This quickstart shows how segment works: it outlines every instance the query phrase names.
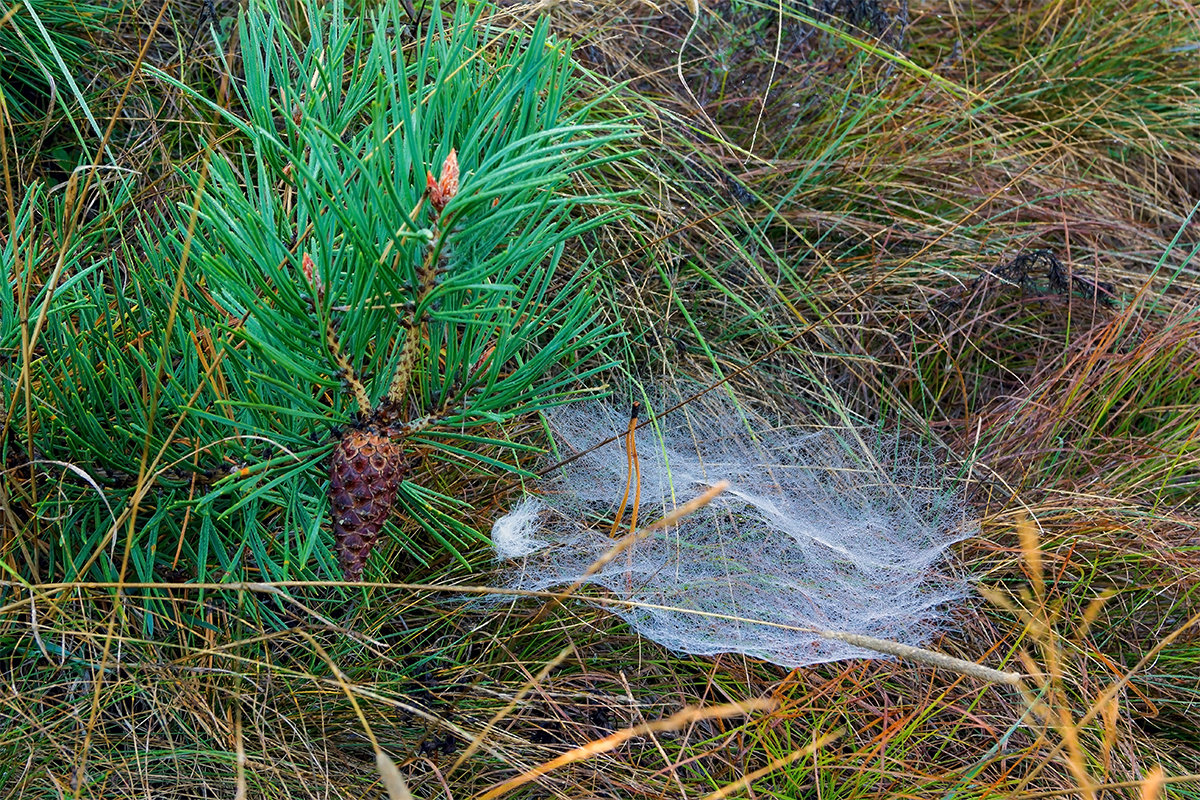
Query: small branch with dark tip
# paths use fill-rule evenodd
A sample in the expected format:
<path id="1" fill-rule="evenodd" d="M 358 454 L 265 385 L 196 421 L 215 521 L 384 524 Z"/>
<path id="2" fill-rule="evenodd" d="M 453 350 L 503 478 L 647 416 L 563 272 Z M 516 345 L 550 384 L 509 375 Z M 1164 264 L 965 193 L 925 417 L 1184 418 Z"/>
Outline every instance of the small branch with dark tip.
<path id="1" fill-rule="evenodd" d="M 610 531 L 610 537 L 615 537 L 619 528 L 626 508 L 628 504 L 631 486 L 635 487 L 634 502 L 632 513 L 631 530 L 636 530 L 637 521 L 640 498 L 640 463 L 637 455 L 635 434 L 641 409 L 641 403 L 636 401 L 632 404 L 630 418 L 625 436 L 627 459 L 627 482 L 624 495 Z"/>
<path id="2" fill-rule="evenodd" d="M 368 395 L 365 386 L 357 377 L 354 369 L 349 360 L 341 349 L 335 326 L 331 318 L 326 322 L 325 331 L 326 344 L 339 370 L 339 375 L 354 396 L 359 416 L 365 419 L 371 415 L 371 409 Z"/>
<path id="3" fill-rule="evenodd" d="M 325 342 L 338 368 L 337 376 L 343 381 L 354 397 L 360 418 L 367 418 L 371 411 L 369 399 L 365 386 L 357 377 L 354 368 L 342 350 L 332 316 L 325 321 L 324 332 Z M 324 288 L 311 257 L 306 252 L 302 259 L 302 271 L 313 290 L 312 311 L 319 316 L 319 310 L 324 301 Z"/>

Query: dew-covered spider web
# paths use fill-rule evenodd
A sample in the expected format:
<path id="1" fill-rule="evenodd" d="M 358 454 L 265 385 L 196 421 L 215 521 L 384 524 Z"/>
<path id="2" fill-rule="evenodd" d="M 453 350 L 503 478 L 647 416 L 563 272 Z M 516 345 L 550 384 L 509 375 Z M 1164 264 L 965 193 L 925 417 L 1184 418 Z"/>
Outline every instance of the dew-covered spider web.
<path id="1" fill-rule="evenodd" d="M 645 536 L 591 575 L 588 570 L 618 543 L 609 534 L 628 480 L 625 438 L 585 452 L 626 428 L 629 413 L 603 403 L 557 409 L 547 416 L 560 459 L 586 453 L 551 473 L 493 526 L 492 537 L 508 588 L 538 591 L 561 589 L 579 582 L 603 589 L 601 595 L 629 603 L 605 604 L 639 633 L 673 650 L 700 655 L 740 653 L 790 667 L 880 654 L 814 634 L 813 629 L 843 631 L 921 647 L 948 624 L 947 612 L 965 595 L 965 583 L 943 573 L 947 547 L 974 534 L 960 495 L 945 481 L 931 451 L 900 439 L 849 428 L 754 430 L 737 414 L 724 410 L 701 414 L 685 408 L 636 432 L 641 478 L 638 527 L 654 522 L 724 479 L 730 488 L 674 525 Z M 630 512 L 626 511 L 618 538 L 629 534 Z"/>

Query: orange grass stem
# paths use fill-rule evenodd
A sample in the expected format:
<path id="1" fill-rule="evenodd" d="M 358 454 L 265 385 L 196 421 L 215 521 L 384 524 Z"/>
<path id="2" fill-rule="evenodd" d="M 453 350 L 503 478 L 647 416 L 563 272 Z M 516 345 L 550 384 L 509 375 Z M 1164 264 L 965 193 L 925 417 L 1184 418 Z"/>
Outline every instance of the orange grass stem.
<path id="1" fill-rule="evenodd" d="M 627 427 L 625 438 L 627 457 L 627 481 L 624 494 L 618 511 L 614 519 L 609 538 L 615 538 L 629 500 L 630 490 L 636 477 L 637 484 L 635 492 L 634 507 L 632 513 L 631 532 L 635 531 L 640 495 L 640 465 L 637 458 L 635 436 L 641 404 L 635 401 L 632 406 L 631 417 Z"/>

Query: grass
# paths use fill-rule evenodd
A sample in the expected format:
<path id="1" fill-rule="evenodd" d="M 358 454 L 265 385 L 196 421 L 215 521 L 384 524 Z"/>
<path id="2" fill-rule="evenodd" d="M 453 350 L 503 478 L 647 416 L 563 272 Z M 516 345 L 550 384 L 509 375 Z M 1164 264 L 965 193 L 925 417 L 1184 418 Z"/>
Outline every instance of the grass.
<path id="1" fill-rule="evenodd" d="M 305 353 L 271 345 L 294 362 L 264 373 L 239 349 L 215 363 L 234 326 L 207 301 L 233 277 L 215 210 L 295 209 L 313 198 L 270 195 L 278 175 L 256 182 L 244 148 L 294 131 L 257 101 L 227 19 L 189 41 L 198 10 L 173 4 L 162 21 L 132 13 L 81 25 L 36 60 L 52 72 L 60 59 L 80 89 L 28 122 L 30 61 L 4 83 L 5 272 L 10 290 L 0 295 L 0 380 L 4 381 L 0 626 L 0 784 L 6 797 L 375 797 L 387 792 L 375 753 L 387 753 L 415 798 L 479 796 L 556 758 L 564 762 L 511 796 L 869 798 L 1200 797 L 1198 586 L 1196 264 L 1200 87 L 1194 48 L 1200 18 L 1182 2 L 910 6 L 902 40 L 875 3 L 776 6 L 736 1 L 699 9 L 608 4 L 481 8 L 491 31 L 530 31 L 540 14 L 583 70 L 561 99 L 563 112 L 634 129 L 634 139 L 606 138 L 560 196 L 605 199 L 611 207 L 572 206 L 552 289 L 590 279 L 597 329 L 617 333 L 565 368 L 585 377 L 560 389 L 714 384 L 743 409 L 775 419 L 840 420 L 912 430 L 941 441 L 964 465 L 981 535 L 961 545 L 954 567 L 980 587 L 935 649 L 1027 675 L 1023 692 L 907 661 L 849 661 L 790 671 L 739 657 L 670 654 L 591 606 L 567 602 L 543 617 L 535 600 L 481 607 L 460 601 L 462 588 L 492 580 L 486 549 L 456 538 L 461 562 L 403 513 L 362 589 L 332 583 L 328 526 L 320 513 L 320 432 L 351 414 L 335 374 Z M 486 531 L 545 441 L 529 416 L 490 421 L 455 453 L 430 436 L 411 482 L 445 497 L 457 531 Z M 179 462 L 235 415 L 306 462 L 246 446 L 208 464 Z M 205 517 L 205 481 L 269 461 L 250 502 Z M 397 351 L 372 348 L 374 323 L 345 334 L 359 361 L 387 374 Z M 464 50 L 484 76 L 516 50 L 482 35 Z M 303 299 L 265 282 L 277 316 L 301 326 Z M 202 174 L 217 198 L 192 230 L 187 224 Z M 273 228 L 253 241 L 256 261 L 292 245 Z M 398 7 L 391 21 L 405 58 L 421 48 Z M 181 285 L 175 279 L 184 247 L 203 269 Z M 283 146 L 270 170 L 315 163 Z M 228 387 L 251 377 L 261 408 Z M 307 394 L 286 381 L 300 371 L 318 376 Z M 31 345 L 39 310 L 51 291 L 57 298 Z M 33 4 L 39 13 L 76 14 L 75 7 Z M 475 124 L 466 118 L 435 118 L 432 127 Z M 162 445 L 173 455 L 157 467 L 145 468 Z M 377 291 L 350 280 L 353 301 Z M 606 736 L 640 730 L 607 750 Z M 474 365 L 483 341 L 460 356 Z"/>

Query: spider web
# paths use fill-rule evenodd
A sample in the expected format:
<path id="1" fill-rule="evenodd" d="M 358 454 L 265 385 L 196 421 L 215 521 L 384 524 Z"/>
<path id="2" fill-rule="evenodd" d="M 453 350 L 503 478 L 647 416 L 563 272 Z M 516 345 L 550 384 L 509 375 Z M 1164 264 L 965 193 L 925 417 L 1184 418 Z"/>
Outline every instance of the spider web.
<path id="1" fill-rule="evenodd" d="M 501 579 L 513 590 L 543 591 L 583 582 L 603 589 L 621 604 L 608 606 L 640 634 L 674 650 L 695 654 L 740 653 L 791 667 L 849 658 L 880 658 L 880 654 L 814 634 L 813 629 L 842 631 L 921 646 L 948 626 L 947 610 L 965 597 L 966 583 L 939 572 L 948 547 L 975 534 L 960 495 L 948 486 L 929 451 L 896 437 L 879 437 L 851 428 L 750 430 L 739 415 L 720 410 L 701 416 L 691 411 L 671 415 L 636 433 L 641 472 L 640 525 L 655 521 L 723 479 L 732 485 L 712 502 L 668 528 L 647 535 L 592 575 L 588 570 L 617 543 L 608 535 L 625 487 L 627 462 L 623 438 L 595 449 L 554 471 L 492 527 L 496 556 L 507 564 Z M 625 428 L 629 416 L 610 406 L 597 403 L 555 410 L 547 415 L 561 458 L 586 451 Z"/>

